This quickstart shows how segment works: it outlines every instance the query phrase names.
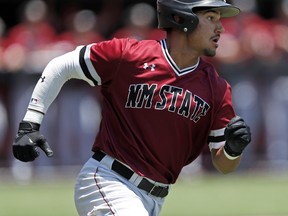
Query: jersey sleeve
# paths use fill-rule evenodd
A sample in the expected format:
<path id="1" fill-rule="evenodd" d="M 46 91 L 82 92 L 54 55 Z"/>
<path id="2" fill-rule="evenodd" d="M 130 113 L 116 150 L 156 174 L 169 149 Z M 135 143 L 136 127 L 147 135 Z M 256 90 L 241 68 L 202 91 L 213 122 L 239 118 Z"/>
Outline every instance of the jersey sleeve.
<path id="1" fill-rule="evenodd" d="M 232 103 L 232 99 L 231 86 L 225 81 L 226 85 L 226 89 L 221 103 L 219 107 L 216 111 L 214 119 L 209 135 L 208 139 L 210 151 L 212 149 L 218 149 L 225 144 L 225 138 L 224 133 L 226 126 L 229 122 L 235 115 L 235 112 Z"/>
<path id="2" fill-rule="evenodd" d="M 113 39 L 111 40 L 89 45 L 81 48 L 79 57 L 80 67 L 87 79 L 91 81 L 95 85 L 101 85 L 109 83 L 113 79 L 114 75 L 118 72 L 118 68 L 121 63 L 123 54 L 124 54 L 128 47 L 129 39 Z"/>

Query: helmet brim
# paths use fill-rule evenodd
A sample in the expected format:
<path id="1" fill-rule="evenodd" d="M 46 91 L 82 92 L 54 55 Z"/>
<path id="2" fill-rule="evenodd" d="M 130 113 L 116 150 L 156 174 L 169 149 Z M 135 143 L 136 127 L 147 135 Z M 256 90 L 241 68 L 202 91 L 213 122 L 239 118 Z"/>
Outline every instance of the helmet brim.
<path id="1" fill-rule="evenodd" d="M 201 10 L 215 9 L 219 10 L 221 14 L 221 18 L 226 18 L 235 16 L 239 14 L 240 13 L 240 9 L 239 8 L 227 3 L 223 1 L 215 1 L 211 2 L 207 2 L 206 4 L 202 2 L 199 6 L 196 5 L 192 8 L 194 9 L 201 8 Z"/>
<path id="2" fill-rule="evenodd" d="M 225 7 L 221 7 L 219 8 L 218 6 L 219 11 L 220 9 L 220 14 L 222 18 L 227 18 L 235 16 L 239 14 L 240 13 L 240 9 L 236 7 L 231 6 L 227 7 L 223 6 Z"/>

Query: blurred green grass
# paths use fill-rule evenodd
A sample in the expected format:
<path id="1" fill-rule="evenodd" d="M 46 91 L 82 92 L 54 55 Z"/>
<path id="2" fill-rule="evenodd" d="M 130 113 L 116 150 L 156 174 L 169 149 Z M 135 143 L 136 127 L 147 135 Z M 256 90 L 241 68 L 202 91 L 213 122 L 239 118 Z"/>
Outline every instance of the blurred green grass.
<path id="1" fill-rule="evenodd" d="M 277 216 L 288 216 L 288 176 L 260 175 L 241 175 L 224 176 L 207 176 L 186 181 L 178 182 L 176 187 L 172 191 L 171 196 L 167 198 L 164 208 L 162 212 L 162 216 L 195 216 Z"/>
<path id="2" fill-rule="evenodd" d="M 188 179 L 180 179 L 172 189 L 167 199 L 162 211 L 161 216 L 259 216 L 288 216 L 288 175 L 277 175 L 273 174 L 265 175 L 238 174 L 236 175 L 202 175 Z M 76 210 L 74 206 L 73 195 L 74 179 L 65 180 L 43 180 L 24 185 L 17 184 L 13 181 L 0 182 L 0 216 L 7 216 L 77 216 Z"/>

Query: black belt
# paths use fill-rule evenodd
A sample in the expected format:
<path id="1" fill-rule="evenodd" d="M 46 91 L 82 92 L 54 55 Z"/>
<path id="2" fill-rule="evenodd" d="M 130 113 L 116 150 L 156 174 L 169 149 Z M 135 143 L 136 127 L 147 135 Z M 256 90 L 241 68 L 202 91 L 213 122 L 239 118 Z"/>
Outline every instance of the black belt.
<path id="1" fill-rule="evenodd" d="M 139 184 L 135 186 L 149 193 L 154 196 L 163 198 L 163 197 L 167 196 L 169 191 L 169 187 L 167 186 L 162 186 L 156 185 L 151 182 L 145 178 L 143 177 Z M 116 160 L 114 160 L 112 164 L 112 165 L 111 169 L 120 175 L 128 180 L 130 180 L 130 179 L 134 173 L 134 171 L 133 171 L 127 167 Z M 100 151 L 96 151 L 93 155 L 92 158 L 100 162 L 106 155 L 106 154 Z"/>

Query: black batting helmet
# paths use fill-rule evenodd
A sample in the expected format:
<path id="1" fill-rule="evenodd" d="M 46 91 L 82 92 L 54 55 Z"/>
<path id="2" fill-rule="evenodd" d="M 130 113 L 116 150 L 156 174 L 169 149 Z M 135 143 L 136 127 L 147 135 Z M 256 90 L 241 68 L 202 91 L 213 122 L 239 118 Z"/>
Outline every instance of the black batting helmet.
<path id="1" fill-rule="evenodd" d="M 240 9 L 230 4 L 226 3 L 226 0 L 157 0 L 158 28 L 176 28 L 181 31 L 188 32 L 192 32 L 197 26 L 199 21 L 197 16 L 195 13 L 196 10 L 203 10 L 213 8 L 217 8 L 221 13 L 221 17 L 231 17 L 236 15 L 240 13 Z M 179 23 L 174 20 L 174 15 L 181 17 L 183 22 Z"/>

